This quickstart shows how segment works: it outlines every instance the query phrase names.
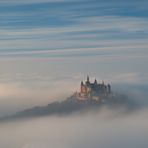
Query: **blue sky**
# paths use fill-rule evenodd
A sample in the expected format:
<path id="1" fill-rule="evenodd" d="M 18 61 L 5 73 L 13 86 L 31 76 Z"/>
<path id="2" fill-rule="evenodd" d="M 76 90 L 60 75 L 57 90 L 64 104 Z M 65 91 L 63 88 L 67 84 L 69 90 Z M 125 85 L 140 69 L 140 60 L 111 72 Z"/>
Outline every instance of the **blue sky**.
<path id="1" fill-rule="evenodd" d="M 105 0 L 107 1 L 99 0 L 24 0 L 0 0 L 0 100 L 1 112 L 5 112 L 10 107 L 10 103 L 15 108 L 38 104 L 44 104 L 49 102 L 49 99 L 62 98 L 61 96 L 68 96 L 74 91 L 79 89 L 79 82 L 84 79 L 89 73 L 92 81 L 95 77 L 100 81 L 103 79 L 113 84 L 118 83 L 147 84 L 148 78 L 148 72 L 147 68 L 148 58 L 148 0 Z"/>
<path id="2" fill-rule="evenodd" d="M 63 50 L 67 49 L 67 52 L 64 51 L 65 57 L 69 51 L 71 56 L 72 55 L 70 51 L 72 50 L 77 54 L 86 54 L 92 51 L 87 50 L 85 53 L 80 51 L 89 48 L 99 48 L 97 49 L 112 47 L 118 48 L 129 45 L 133 50 L 139 50 L 134 47 L 140 46 L 143 50 L 143 48 L 147 48 L 148 26 L 148 17 L 147 1 L 132 1 L 134 0 L 127 1 L 115 0 L 111 1 L 91 0 L 74 0 L 70 1 L 66 0 L 29 0 L 24 1 L 22 0 L 19 1 L 15 0 L 0 1 L 0 56 L 43 56 L 49 53 L 49 57 L 51 55 L 50 50 Z M 60 57 L 60 54 L 56 55 Z"/>

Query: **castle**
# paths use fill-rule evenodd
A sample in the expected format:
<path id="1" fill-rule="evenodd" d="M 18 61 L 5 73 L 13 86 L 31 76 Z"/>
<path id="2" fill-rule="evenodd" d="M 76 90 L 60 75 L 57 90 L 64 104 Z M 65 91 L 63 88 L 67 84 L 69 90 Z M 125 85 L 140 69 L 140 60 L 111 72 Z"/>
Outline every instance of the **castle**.
<path id="1" fill-rule="evenodd" d="M 103 98 L 108 97 L 111 93 L 111 85 L 109 84 L 106 85 L 106 83 L 105 85 L 103 80 L 102 83 L 98 83 L 96 79 L 95 78 L 94 83 L 91 83 L 89 79 L 89 76 L 87 76 L 87 79 L 85 83 L 82 80 L 80 87 L 80 92 L 77 93 L 77 96 L 78 100 L 101 100 Z"/>

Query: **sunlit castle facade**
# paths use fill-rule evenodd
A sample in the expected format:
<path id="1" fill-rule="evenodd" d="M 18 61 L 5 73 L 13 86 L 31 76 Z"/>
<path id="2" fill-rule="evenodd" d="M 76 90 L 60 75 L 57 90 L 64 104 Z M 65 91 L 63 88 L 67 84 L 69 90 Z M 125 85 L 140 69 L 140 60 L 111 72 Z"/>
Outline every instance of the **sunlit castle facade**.
<path id="1" fill-rule="evenodd" d="M 109 96 L 111 93 L 111 88 L 110 84 L 104 84 L 103 80 L 102 83 L 98 83 L 96 79 L 95 79 L 93 83 L 90 82 L 89 77 L 88 75 L 87 78 L 87 79 L 85 83 L 83 81 L 81 82 L 80 91 L 77 95 L 78 99 L 83 100 L 89 100 L 87 99 L 94 100 L 98 100 L 105 97 Z"/>

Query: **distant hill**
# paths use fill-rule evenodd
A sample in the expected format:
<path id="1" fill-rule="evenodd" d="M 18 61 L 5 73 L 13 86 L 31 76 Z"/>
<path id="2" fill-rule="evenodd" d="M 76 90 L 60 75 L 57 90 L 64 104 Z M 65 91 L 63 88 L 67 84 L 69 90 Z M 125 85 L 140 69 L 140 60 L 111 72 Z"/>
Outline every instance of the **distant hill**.
<path id="1" fill-rule="evenodd" d="M 128 110 L 129 110 L 133 109 L 135 105 L 127 96 L 118 94 L 114 95 L 110 98 L 105 98 L 100 101 L 94 100 L 79 100 L 73 95 L 65 100 L 60 102 L 55 102 L 51 103 L 46 106 L 42 106 L 42 107 L 39 106 L 24 110 L 24 111 L 17 112 L 17 113 L 11 116 L 0 118 L 0 122 L 5 121 L 17 119 L 33 118 L 38 117 L 54 115 L 58 115 L 60 116 L 64 115 L 68 115 L 72 113 L 79 112 L 87 110 L 98 110 L 103 106 L 107 106 L 111 108 L 119 107 L 123 106 Z"/>

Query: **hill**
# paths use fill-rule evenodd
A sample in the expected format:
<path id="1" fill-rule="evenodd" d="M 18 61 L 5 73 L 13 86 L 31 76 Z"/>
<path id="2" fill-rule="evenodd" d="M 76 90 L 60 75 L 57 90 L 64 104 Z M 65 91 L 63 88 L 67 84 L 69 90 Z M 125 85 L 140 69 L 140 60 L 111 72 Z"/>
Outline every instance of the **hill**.
<path id="1" fill-rule="evenodd" d="M 57 101 L 49 104 L 46 106 L 38 106 L 18 112 L 15 114 L 14 115 L 1 118 L 0 117 L 0 122 L 5 121 L 17 119 L 22 119 L 40 117 L 54 115 L 62 116 L 63 115 L 69 115 L 76 112 L 84 112 L 90 110 L 99 110 L 101 107 L 106 106 L 110 108 L 114 108 L 125 107 L 128 111 L 134 108 L 134 104 L 127 96 L 123 95 L 116 94 L 109 98 L 105 98 L 100 101 L 96 100 L 78 100 L 78 98 L 74 95 L 73 95 L 65 100 L 60 102 Z"/>

